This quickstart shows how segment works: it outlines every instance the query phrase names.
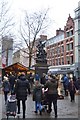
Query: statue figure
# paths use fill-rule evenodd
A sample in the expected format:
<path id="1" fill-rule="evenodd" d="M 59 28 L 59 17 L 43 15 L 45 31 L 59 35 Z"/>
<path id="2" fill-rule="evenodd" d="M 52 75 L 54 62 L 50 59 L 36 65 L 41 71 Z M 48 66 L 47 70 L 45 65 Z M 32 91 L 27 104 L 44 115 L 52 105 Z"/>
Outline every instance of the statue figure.
<path id="1" fill-rule="evenodd" d="M 46 57 L 47 55 L 46 51 L 44 49 L 45 45 L 46 44 L 41 42 L 43 41 L 39 41 L 39 44 L 37 46 L 37 50 L 38 48 L 37 52 L 36 56 L 37 56 L 36 62 L 43 62 L 47 63 Z"/>

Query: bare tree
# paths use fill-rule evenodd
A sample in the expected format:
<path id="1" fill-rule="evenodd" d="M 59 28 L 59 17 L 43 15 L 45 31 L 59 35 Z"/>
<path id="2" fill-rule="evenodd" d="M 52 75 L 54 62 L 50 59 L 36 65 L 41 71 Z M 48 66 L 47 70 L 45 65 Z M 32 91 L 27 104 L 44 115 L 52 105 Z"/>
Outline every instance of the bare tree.
<path id="1" fill-rule="evenodd" d="M 29 15 L 26 10 L 25 12 L 25 16 L 23 25 L 21 22 L 20 26 L 20 30 L 21 40 L 23 40 L 25 43 L 28 50 L 26 51 L 24 51 L 28 54 L 29 60 L 29 69 L 31 66 L 31 62 L 33 55 L 33 50 L 35 43 L 36 40 L 38 35 L 39 35 L 40 32 L 46 30 L 46 29 L 49 25 L 49 19 L 47 15 L 48 15 L 48 13 L 49 9 L 46 10 L 37 12 L 36 12 L 32 14 Z"/>
<path id="2" fill-rule="evenodd" d="M 5 35 L 10 35 L 11 30 L 14 25 L 13 18 L 11 14 L 13 13 L 10 13 L 11 4 L 10 6 L 8 2 L 6 1 L 8 0 L 0 0 L 0 37 L 7 36 Z"/>

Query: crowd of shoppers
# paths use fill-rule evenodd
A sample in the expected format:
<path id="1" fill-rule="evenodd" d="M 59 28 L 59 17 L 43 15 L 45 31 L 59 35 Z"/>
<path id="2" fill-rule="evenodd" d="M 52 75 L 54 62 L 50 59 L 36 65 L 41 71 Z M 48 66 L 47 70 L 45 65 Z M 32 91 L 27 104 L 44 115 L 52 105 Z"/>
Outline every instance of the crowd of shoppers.
<path id="1" fill-rule="evenodd" d="M 13 74 L 8 75 L 4 76 L 3 82 L 2 87 L 3 85 L 3 89 L 5 100 L 5 105 L 7 101 L 7 97 L 8 93 L 12 93 L 14 90 L 14 92 L 16 96 L 17 102 L 17 111 L 18 109 L 17 113 L 20 114 L 20 101 L 22 101 L 23 114 L 23 118 L 25 118 L 26 106 L 25 101 L 26 103 L 27 98 L 27 94 L 32 94 L 33 98 L 33 101 L 35 101 L 35 111 L 33 111 L 37 114 L 39 110 L 40 115 L 42 115 L 42 109 L 43 111 L 42 102 L 44 94 L 42 88 L 43 90 L 43 87 L 45 92 L 47 88 L 46 97 L 46 99 L 48 104 L 47 113 L 49 113 L 49 115 L 52 111 L 54 109 L 55 117 L 56 119 L 58 115 L 57 114 L 57 108 L 58 92 L 58 79 L 56 75 L 51 74 L 47 75 L 44 73 L 43 72 L 43 76 L 40 78 L 39 74 L 37 73 L 33 76 L 31 72 L 28 78 L 24 72 L 23 72 L 17 77 Z M 64 86 L 65 97 L 69 95 L 70 93 L 70 99 L 72 101 L 70 102 L 75 101 L 75 96 L 76 90 L 80 90 L 80 79 L 77 80 L 73 78 L 70 78 L 64 74 L 62 78 L 63 88 Z M 53 104 L 53 109 L 52 108 L 52 102 Z"/>

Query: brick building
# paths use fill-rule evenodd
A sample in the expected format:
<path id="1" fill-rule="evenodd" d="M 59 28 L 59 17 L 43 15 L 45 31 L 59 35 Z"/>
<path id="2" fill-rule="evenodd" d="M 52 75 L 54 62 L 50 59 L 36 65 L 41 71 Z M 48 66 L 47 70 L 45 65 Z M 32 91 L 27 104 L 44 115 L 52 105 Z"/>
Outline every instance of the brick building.
<path id="1" fill-rule="evenodd" d="M 74 64 L 75 59 L 74 58 L 74 21 L 72 17 L 71 19 L 70 13 L 66 23 L 66 26 L 64 26 L 64 31 L 63 29 L 62 31 L 60 27 L 59 30 L 56 30 L 56 36 L 53 37 L 47 40 L 46 46 L 47 54 L 47 61 L 48 65 L 54 66 L 61 65 Z"/>

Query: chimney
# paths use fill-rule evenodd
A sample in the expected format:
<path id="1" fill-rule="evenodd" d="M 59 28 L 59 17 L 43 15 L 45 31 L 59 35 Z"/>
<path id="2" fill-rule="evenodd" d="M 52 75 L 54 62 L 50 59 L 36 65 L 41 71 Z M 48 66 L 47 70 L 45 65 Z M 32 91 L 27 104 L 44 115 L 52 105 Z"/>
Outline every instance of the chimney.
<path id="1" fill-rule="evenodd" d="M 65 31 L 63 29 L 62 31 L 60 27 L 59 30 L 56 30 L 56 36 L 61 34 Z"/>
<path id="2" fill-rule="evenodd" d="M 45 35 L 40 35 L 40 39 L 43 40 L 47 40 L 47 36 Z"/>

